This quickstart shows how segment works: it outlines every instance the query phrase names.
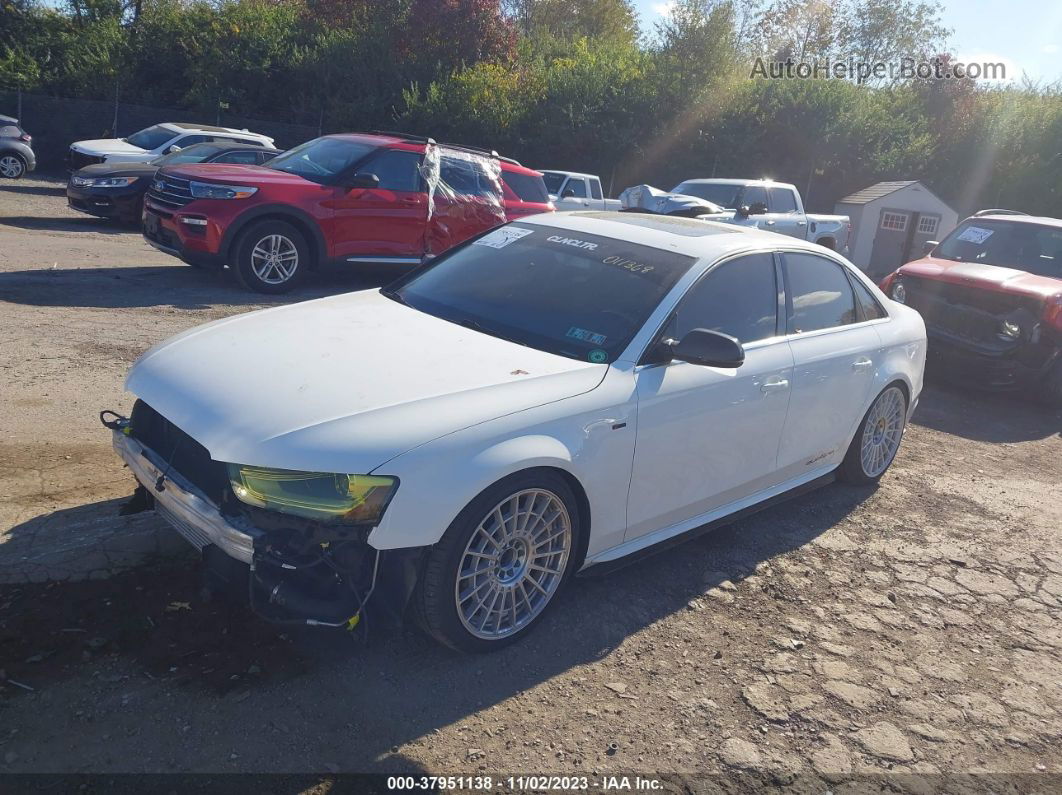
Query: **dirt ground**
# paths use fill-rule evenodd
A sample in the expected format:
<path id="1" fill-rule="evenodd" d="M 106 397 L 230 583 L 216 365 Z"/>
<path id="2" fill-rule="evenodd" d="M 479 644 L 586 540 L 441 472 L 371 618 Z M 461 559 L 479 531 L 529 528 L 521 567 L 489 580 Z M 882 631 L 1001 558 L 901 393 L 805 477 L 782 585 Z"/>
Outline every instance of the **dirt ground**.
<path id="1" fill-rule="evenodd" d="M 984 396 L 934 384 L 927 389 L 894 466 L 876 490 L 834 485 L 607 576 L 578 578 L 540 628 L 523 642 L 487 657 L 463 657 L 444 650 L 411 629 L 372 627 L 367 644 L 347 636 L 276 629 L 232 606 L 202 600 L 193 558 L 180 558 L 105 580 L 5 586 L 0 594 L 0 772 L 290 772 L 391 771 L 501 775 L 552 772 L 598 776 L 619 771 L 669 775 L 675 789 L 696 790 L 696 776 L 743 771 L 778 782 L 805 775 L 827 778 L 863 773 L 1062 773 L 1062 417 L 1017 398 Z M 129 409 L 122 375 L 139 352 L 184 328 L 262 305 L 221 276 L 199 272 L 148 248 L 137 233 L 69 212 L 58 182 L 35 178 L 0 186 L 0 545 L 38 528 L 111 522 L 130 484 L 95 416 L 101 408 Z M 313 281 L 298 299 L 371 286 L 385 277 L 336 274 Z M 1050 788 L 1058 777 L 1042 777 L 1031 788 Z"/>

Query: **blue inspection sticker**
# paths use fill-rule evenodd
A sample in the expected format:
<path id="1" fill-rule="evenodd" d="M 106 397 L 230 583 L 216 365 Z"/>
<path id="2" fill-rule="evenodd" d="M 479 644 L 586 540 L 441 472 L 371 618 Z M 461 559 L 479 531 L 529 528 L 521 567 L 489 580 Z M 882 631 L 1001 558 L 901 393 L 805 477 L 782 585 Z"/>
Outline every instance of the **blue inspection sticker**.
<path id="1" fill-rule="evenodd" d="M 607 336 L 577 327 L 571 327 L 566 333 L 566 337 L 596 345 L 603 345 L 607 338 Z"/>
<path id="2" fill-rule="evenodd" d="M 588 355 L 588 360 L 593 363 L 605 363 L 608 359 L 608 355 L 606 351 L 601 349 L 594 349 Z"/>

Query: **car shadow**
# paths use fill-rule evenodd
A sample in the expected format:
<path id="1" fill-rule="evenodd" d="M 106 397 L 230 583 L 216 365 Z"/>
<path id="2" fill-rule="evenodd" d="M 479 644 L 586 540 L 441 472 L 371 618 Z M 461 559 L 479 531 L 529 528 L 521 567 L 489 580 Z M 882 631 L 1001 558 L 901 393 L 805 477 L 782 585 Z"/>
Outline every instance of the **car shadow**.
<path id="1" fill-rule="evenodd" d="M 66 192 L 66 181 L 45 185 L 35 184 L 25 184 L 0 182 L 0 193 L 8 193 L 26 195 L 53 196 L 63 196 Z"/>
<path id="2" fill-rule="evenodd" d="M 0 272 L 0 300 L 31 306 L 52 307 L 120 308 L 166 306 L 184 309 L 201 309 L 219 305 L 248 306 L 270 306 L 306 300 L 385 285 L 398 276 L 394 269 L 321 270 L 292 293 L 273 296 L 251 292 L 238 285 L 228 272 L 198 269 L 178 264 L 172 265 L 108 268 L 46 269 Z"/>
<path id="3" fill-rule="evenodd" d="M 139 230 L 133 225 L 86 215 L 69 217 L 25 216 L 9 216 L 0 218 L 0 224 L 31 231 L 58 232 L 73 232 L 77 233 L 92 232 L 107 234 L 119 234 L 124 235 L 139 234 Z"/>
<path id="4" fill-rule="evenodd" d="M 872 489 L 833 485 L 774 507 L 603 576 L 578 576 L 535 631 L 515 644 L 485 656 L 460 656 L 409 627 L 369 625 L 367 642 L 339 631 L 270 626 L 237 604 L 203 601 L 194 567 L 144 569 L 102 582 L 71 582 L 0 589 L 8 604 L 7 676 L 55 691 L 64 681 L 89 676 L 78 661 L 87 638 L 99 637 L 100 652 L 138 669 L 158 687 L 179 686 L 186 702 L 194 701 L 203 714 L 225 714 L 225 724 L 190 721 L 207 746 L 227 747 L 251 725 L 268 732 L 278 722 L 314 753 L 303 762 L 309 770 L 327 759 L 342 771 L 403 772 L 411 765 L 399 747 L 519 695 L 565 672 L 611 655 L 631 636 L 680 611 L 699 610 L 707 616 L 692 653 L 732 664 L 725 630 L 716 630 L 710 615 L 732 609 L 705 594 L 728 579 L 736 583 L 753 575 L 761 564 L 806 545 L 845 518 L 873 493 Z M 74 723 L 70 740 L 92 748 L 106 743 L 112 757 L 127 760 L 143 753 L 159 759 L 164 741 L 138 724 L 153 718 L 129 712 L 96 723 Z M 798 588 L 775 578 L 748 587 L 767 588 L 775 599 L 798 601 L 803 597 Z M 25 662 L 44 644 L 70 644 L 43 661 Z M 283 765 L 292 772 L 292 761 L 247 760 L 246 764 Z M 191 771 L 208 762 L 184 757 L 180 767 Z M 10 531 L 15 535 L 30 530 L 33 520 Z M 300 705 L 298 709 L 277 711 L 278 704 Z M 762 626 L 765 636 L 779 631 L 772 625 Z M 33 696 L 19 691 L 12 700 Z"/>
<path id="5" fill-rule="evenodd" d="M 1018 393 L 997 393 L 973 390 L 927 374 L 927 379 L 912 422 L 930 429 L 972 440 L 993 443 L 1010 443 L 1043 439 L 1062 435 L 1062 410 L 1054 410 L 1036 402 L 1032 396 Z"/>

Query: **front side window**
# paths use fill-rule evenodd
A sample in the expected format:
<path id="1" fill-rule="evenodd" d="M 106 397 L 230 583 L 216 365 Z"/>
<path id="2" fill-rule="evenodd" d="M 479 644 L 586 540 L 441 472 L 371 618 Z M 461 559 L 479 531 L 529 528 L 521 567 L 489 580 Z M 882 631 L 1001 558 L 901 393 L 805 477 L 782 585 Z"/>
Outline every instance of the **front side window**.
<path id="1" fill-rule="evenodd" d="M 191 146 L 154 158 L 150 164 L 159 166 L 198 163 L 209 160 L 220 149 L 216 145 L 204 143 Z"/>
<path id="2" fill-rule="evenodd" d="M 369 144 L 334 137 L 322 137 L 302 144 L 276 157 L 268 163 L 268 168 L 297 175 L 311 181 L 324 184 L 334 181 L 337 177 L 373 151 L 376 147 Z"/>
<path id="3" fill-rule="evenodd" d="M 414 152 L 399 150 L 382 150 L 358 167 L 360 172 L 375 174 L 379 179 L 379 188 L 397 192 L 417 192 L 421 190 L 421 180 L 419 170 L 421 159 L 420 155 Z"/>
<path id="4" fill-rule="evenodd" d="M 703 199 L 727 209 L 736 209 L 741 185 L 712 183 L 684 182 L 675 187 L 671 192 Z"/>
<path id="5" fill-rule="evenodd" d="M 218 163 L 245 164 L 257 165 L 260 162 L 257 151 L 252 150 L 240 150 L 224 153 L 210 162 Z"/>
<path id="6" fill-rule="evenodd" d="M 839 264 L 814 254 L 798 253 L 785 253 L 784 260 L 788 282 L 791 310 L 788 333 L 803 333 L 856 323 L 857 317 L 854 296 L 847 277 Z"/>
<path id="7" fill-rule="evenodd" d="M 157 125 L 137 132 L 127 137 L 125 141 L 132 145 L 148 151 L 154 150 L 165 144 L 175 138 L 176 135 L 173 130 Z"/>
<path id="8" fill-rule="evenodd" d="M 792 213 L 797 213 L 798 209 L 792 189 L 777 187 L 771 187 L 768 192 L 770 201 L 770 212 L 787 214 Z"/>
<path id="9" fill-rule="evenodd" d="M 1062 226 L 1003 220 L 976 218 L 961 223 L 932 253 L 936 257 L 957 261 L 1003 266 L 1022 270 L 1030 273 L 1062 279 Z"/>
<path id="10" fill-rule="evenodd" d="M 715 267 L 686 294 L 664 329 L 663 338 L 680 339 L 692 330 L 699 328 L 725 333 L 745 344 L 776 336 L 778 293 L 774 260 L 770 253 L 758 253 L 727 261 Z"/>
<path id="11" fill-rule="evenodd" d="M 671 288 L 696 260 L 692 257 L 611 238 L 546 226 L 510 223 L 440 257 L 429 266 L 385 290 L 384 294 L 423 312 L 481 332 L 569 358 L 598 363 L 615 361 Z"/>
<path id="12" fill-rule="evenodd" d="M 575 198 L 586 198 L 587 196 L 585 181 L 580 178 L 571 178 L 565 187 L 564 194 L 570 194 Z"/>
<path id="13" fill-rule="evenodd" d="M 761 186 L 747 186 L 742 193 L 741 203 L 746 206 L 751 207 L 758 204 L 767 207 L 767 192 L 765 188 Z"/>
<path id="14" fill-rule="evenodd" d="M 547 171 L 543 173 L 543 179 L 549 194 L 558 195 L 565 179 L 565 174 L 558 172 L 551 172 Z"/>

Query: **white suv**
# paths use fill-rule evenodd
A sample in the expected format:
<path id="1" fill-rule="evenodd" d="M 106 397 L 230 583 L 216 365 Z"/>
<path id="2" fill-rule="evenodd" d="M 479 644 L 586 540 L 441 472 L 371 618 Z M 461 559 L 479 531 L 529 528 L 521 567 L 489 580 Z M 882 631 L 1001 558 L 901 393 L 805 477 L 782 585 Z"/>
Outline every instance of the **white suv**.
<path id="1" fill-rule="evenodd" d="M 68 167 L 73 170 L 89 165 L 105 162 L 147 162 L 161 155 L 199 143 L 249 143 L 273 149 L 274 139 L 257 133 L 223 127 L 167 122 L 149 127 L 124 138 L 85 140 L 72 143 L 68 155 Z"/>

